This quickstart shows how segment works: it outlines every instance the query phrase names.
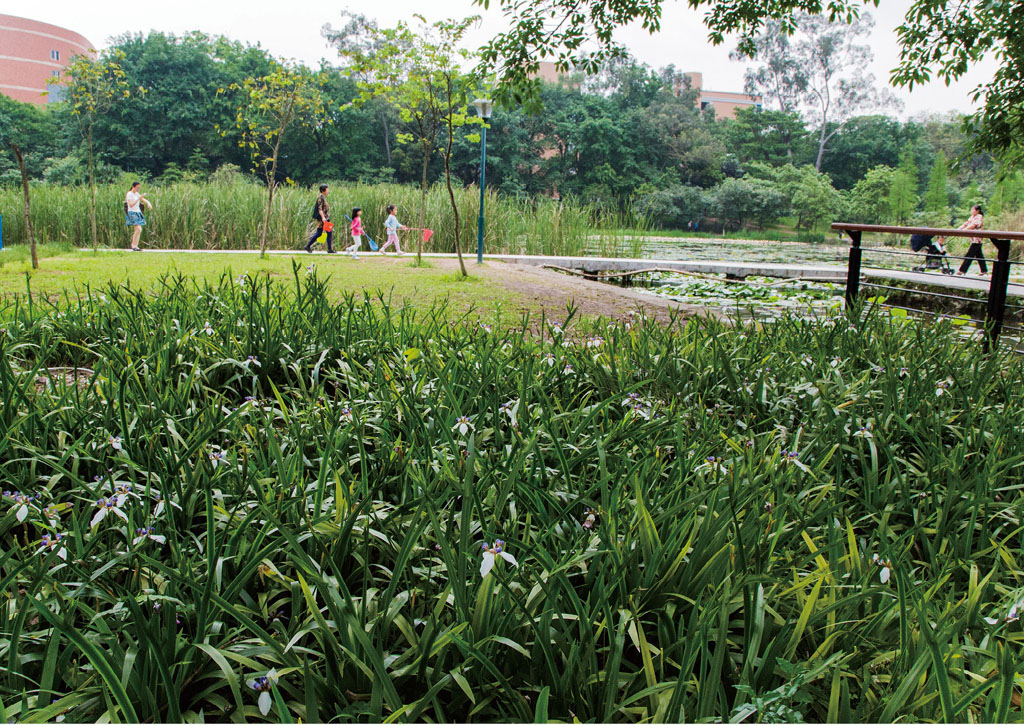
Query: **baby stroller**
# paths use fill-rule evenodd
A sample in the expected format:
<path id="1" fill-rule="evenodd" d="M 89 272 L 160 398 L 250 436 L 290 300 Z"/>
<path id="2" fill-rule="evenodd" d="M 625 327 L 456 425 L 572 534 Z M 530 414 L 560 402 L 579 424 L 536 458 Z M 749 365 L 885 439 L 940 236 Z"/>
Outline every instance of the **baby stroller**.
<path id="1" fill-rule="evenodd" d="M 945 245 L 942 237 L 935 238 L 931 235 L 915 234 L 910 237 L 911 248 L 915 252 L 926 251 L 925 263 L 911 269 L 916 272 L 940 271 L 944 274 L 954 274 L 948 260 Z"/>

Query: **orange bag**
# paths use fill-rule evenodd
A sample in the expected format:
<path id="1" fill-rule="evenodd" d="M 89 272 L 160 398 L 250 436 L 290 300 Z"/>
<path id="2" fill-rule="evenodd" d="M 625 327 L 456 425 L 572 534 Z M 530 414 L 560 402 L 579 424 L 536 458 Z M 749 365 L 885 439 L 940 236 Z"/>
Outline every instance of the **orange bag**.
<path id="1" fill-rule="evenodd" d="M 323 228 L 325 232 L 329 232 L 333 231 L 333 222 L 327 221 L 323 223 Z"/>

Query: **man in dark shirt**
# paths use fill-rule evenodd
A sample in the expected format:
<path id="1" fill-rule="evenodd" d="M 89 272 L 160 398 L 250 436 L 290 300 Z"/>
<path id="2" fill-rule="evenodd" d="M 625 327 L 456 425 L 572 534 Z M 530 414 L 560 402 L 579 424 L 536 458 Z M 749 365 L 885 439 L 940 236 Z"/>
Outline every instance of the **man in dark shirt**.
<path id="1" fill-rule="evenodd" d="M 328 185 L 322 183 L 319 187 L 320 193 L 314 205 L 312 217 L 317 224 L 317 228 L 308 241 L 304 251 L 312 252 L 312 248 L 316 241 L 325 231 L 325 225 L 327 225 L 326 230 L 327 253 L 335 253 L 332 244 L 333 230 L 330 222 L 329 205 L 327 199 L 328 190 Z"/>

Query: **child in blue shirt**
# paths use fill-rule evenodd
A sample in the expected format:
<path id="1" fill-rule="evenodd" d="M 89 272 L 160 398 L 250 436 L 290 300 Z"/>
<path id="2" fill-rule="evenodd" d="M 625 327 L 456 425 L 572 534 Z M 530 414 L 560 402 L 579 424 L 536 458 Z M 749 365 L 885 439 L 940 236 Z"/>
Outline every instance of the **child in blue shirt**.
<path id="1" fill-rule="evenodd" d="M 380 249 L 380 253 L 384 254 L 386 249 L 393 244 L 397 253 L 403 255 L 399 245 L 398 230 L 407 228 L 399 222 L 396 216 L 397 207 L 393 204 L 388 206 L 386 210 L 388 214 L 384 227 L 387 233 L 387 241 Z"/>

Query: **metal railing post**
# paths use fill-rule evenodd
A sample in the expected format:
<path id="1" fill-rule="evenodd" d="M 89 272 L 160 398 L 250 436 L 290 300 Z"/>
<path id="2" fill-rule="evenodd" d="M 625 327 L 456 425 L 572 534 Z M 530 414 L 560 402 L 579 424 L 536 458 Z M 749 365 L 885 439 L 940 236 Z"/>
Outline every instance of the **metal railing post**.
<path id="1" fill-rule="evenodd" d="M 855 304 L 859 292 L 861 269 L 862 252 L 861 245 L 861 239 L 862 233 L 858 230 L 847 230 L 852 242 L 850 249 L 849 255 L 846 286 L 846 306 L 848 310 Z"/>
<path id="2" fill-rule="evenodd" d="M 1010 271 L 1009 253 L 1011 244 L 1009 240 L 997 239 L 992 239 L 993 244 L 997 247 L 997 258 L 993 265 L 993 271 L 990 282 L 986 313 L 986 334 L 983 344 L 985 353 L 996 348 L 1004 317 Z"/>

